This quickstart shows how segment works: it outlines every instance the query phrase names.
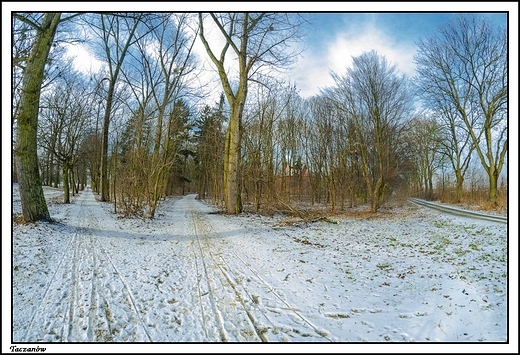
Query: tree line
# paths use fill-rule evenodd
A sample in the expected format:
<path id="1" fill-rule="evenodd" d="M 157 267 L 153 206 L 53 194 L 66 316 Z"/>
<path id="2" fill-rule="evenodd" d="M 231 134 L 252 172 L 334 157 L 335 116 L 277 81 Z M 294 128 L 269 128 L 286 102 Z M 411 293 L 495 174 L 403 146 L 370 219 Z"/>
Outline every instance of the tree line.
<path id="1" fill-rule="evenodd" d="M 102 201 L 113 203 L 115 211 L 153 219 L 161 200 L 170 195 L 191 192 L 222 207 L 229 214 L 241 213 L 245 209 L 265 213 L 296 208 L 303 205 L 325 205 L 332 212 L 366 203 L 374 213 L 394 194 L 401 193 L 433 199 L 438 183 L 453 185 L 457 202 L 461 202 L 466 176 L 476 159 L 487 179 L 487 199 L 492 206 L 499 205 L 499 177 L 507 161 L 507 109 L 508 102 L 507 31 L 476 15 L 462 15 L 419 43 L 414 59 L 418 74 L 411 79 L 400 73 L 396 66 L 374 50 L 355 57 L 345 72 L 331 74 L 335 83 L 311 98 L 301 98 L 296 87 L 271 74 L 296 63 L 306 17 L 295 13 L 230 13 L 188 14 L 150 13 L 104 13 L 61 14 L 14 13 L 12 19 L 13 43 L 13 82 L 12 95 L 13 155 L 25 222 L 50 219 L 41 184 L 64 187 L 64 202 L 89 184 Z M 196 41 L 200 41 L 219 79 L 222 94 L 218 102 L 206 102 L 200 80 L 200 60 L 193 51 Z M 64 60 L 65 47 L 71 44 L 86 45 L 103 64 L 102 70 L 85 75 L 75 70 L 71 61 Z M 84 37 L 73 35 L 81 27 Z"/>

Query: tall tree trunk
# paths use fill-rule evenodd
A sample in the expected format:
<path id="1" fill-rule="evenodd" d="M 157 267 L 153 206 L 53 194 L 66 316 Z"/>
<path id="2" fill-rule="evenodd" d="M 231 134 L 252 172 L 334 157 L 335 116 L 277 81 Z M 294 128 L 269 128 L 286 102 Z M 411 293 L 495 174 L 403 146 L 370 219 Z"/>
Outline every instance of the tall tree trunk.
<path id="1" fill-rule="evenodd" d="M 226 134 L 224 158 L 224 193 L 226 212 L 233 214 L 238 214 L 242 212 L 242 206 L 240 190 L 238 184 L 239 154 L 240 156 L 240 121 L 243 109 L 243 103 L 238 103 L 232 106 L 232 110 L 228 129 Z"/>
<path id="2" fill-rule="evenodd" d="M 53 165 L 53 174 L 54 180 L 52 186 L 52 187 L 59 188 L 60 182 L 60 167 L 59 162 L 55 161 L 57 162 Z"/>
<path id="3" fill-rule="evenodd" d="M 432 200 L 434 199 L 433 186 L 433 174 L 429 174 L 428 181 L 428 189 L 427 198 L 428 200 Z"/>
<path id="4" fill-rule="evenodd" d="M 457 170 L 456 172 L 455 170 L 456 176 L 456 203 L 460 203 L 462 199 L 463 186 L 464 182 L 464 178 L 461 172 Z"/>
<path id="5" fill-rule="evenodd" d="M 108 151 L 109 129 L 111 108 L 112 106 L 113 95 L 115 88 L 115 80 L 110 80 L 109 88 L 107 95 L 107 103 L 106 105 L 103 123 L 102 142 L 102 149 L 100 169 L 101 174 L 100 178 L 101 182 L 101 201 L 105 202 L 110 200 L 109 190 L 108 169 Z"/>
<path id="6" fill-rule="evenodd" d="M 498 170 L 497 170 L 493 168 L 495 167 L 491 166 L 488 173 L 489 177 L 489 198 L 488 196 L 489 201 L 494 207 L 498 206 Z"/>
<path id="7" fill-rule="evenodd" d="M 38 31 L 28 60 L 24 71 L 23 86 L 20 101 L 20 110 L 18 118 L 17 140 L 15 154 L 21 201 L 23 218 L 27 222 L 33 222 L 39 220 L 51 220 L 44 196 L 38 167 L 37 144 L 37 136 L 38 116 L 41 88 L 44 77 L 44 70 L 57 27 L 62 13 L 45 13 L 41 26 Z"/>
<path id="8" fill-rule="evenodd" d="M 70 202 L 70 194 L 69 175 L 69 166 L 67 162 L 63 162 L 63 181 L 64 199 L 64 203 L 69 204 Z"/>
<path id="9" fill-rule="evenodd" d="M 73 166 L 71 166 L 69 167 L 70 173 L 70 185 L 72 193 L 72 196 L 75 196 L 78 191 L 77 192 L 76 178 L 76 174 Z"/>

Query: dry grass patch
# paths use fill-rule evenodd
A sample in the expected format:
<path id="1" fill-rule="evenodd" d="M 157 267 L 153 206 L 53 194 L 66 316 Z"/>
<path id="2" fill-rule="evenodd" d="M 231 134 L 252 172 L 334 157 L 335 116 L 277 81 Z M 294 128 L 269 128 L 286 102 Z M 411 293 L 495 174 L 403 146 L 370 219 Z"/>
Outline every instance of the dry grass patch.
<path id="1" fill-rule="evenodd" d="M 12 218 L 13 224 L 22 225 L 27 225 L 32 224 L 25 221 L 22 214 L 20 213 L 13 213 Z"/>

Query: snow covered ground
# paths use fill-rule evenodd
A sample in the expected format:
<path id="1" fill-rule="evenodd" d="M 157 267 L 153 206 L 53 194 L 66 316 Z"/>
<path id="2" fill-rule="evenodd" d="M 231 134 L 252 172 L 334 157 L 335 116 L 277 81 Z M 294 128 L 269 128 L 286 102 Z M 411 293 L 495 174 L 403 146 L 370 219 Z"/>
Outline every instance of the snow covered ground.
<path id="1" fill-rule="evenodd" d="M 12 252 L 10 270 L 4 265 L 3 309 L 11 290 L 12 312 L 3 312 L 3 350 L 39 346 L 55 352 L 244 352 L 363 352 L 367 351 L 400 352 L 509 352 L 511 346 L 517 346 L 517 267 L 517 254 L 509 254 L 508 225 L 446 215 L 410 204 L 370 217 L 335 218 L 338 224 L 322 221 L 305 224 L 291 224 L 286 217 L 236 216 L 221 215 L 191 195 L 169 199 L 161 205 L 156 220 L 122 219 L 112 213 L 112 205 L 97 202 L 91 190 L 85 190 L 68 205 L 59 202 L 60 191 L 45 189 L 54 223 L 12 224 L 12 241 L 3 238 L 4 262 Z M 13 213 L 22 212 L 15 184 L 13 190 Z M 275 343 L 277 348 L 254 345 L 257 341 Z M 214 342 L 238 342 L 242 345 L 208 344 Z M 70 344 L 77 342 L 118 343 L 114 344 Z M 404 348 L 395 344 L 414 343 Z"/>

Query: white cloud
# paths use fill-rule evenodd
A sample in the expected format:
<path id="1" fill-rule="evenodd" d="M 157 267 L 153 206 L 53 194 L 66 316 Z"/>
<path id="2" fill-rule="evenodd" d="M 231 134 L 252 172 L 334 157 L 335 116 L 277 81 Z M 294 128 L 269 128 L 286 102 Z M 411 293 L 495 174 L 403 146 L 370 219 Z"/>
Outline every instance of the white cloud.
<path id="1" fill-rule="evenodd" d="M 66 52 L 65 56 L 73 59 L 73 65 L 76 70 L 85 74 L 95 73 L 101 71 L 104 65 L 104 63 L 96 58 L 89 50 L 86 45 L 82 44 L 66 44 Z"/>
<path id="2" fill-rule="evenodd" d="M 332 85 L 333 81 L 330 75 L 331 70 L 342 75 L 347 68 L 352 66 L 352 57 L 360 55 L 364 52 L 375 50 L 392 64 L 396 64 L 400 72 L 412 77 L 416 71 L 413 62 L 413 56 L 415 52 L 415 46 L 410 43 L 398 42 L 371 22 L 360 27 L 348 29 L 338 33 L 326 46 L 324 50 L 320 51 L 308 50 L 292 75 L 301 91 L 303 97 L 311 96 L 319 93 L 319 89 Z"/>
<path id="3" fill-rule="evenodd" d="M 415 69 L 413 62 L 413 56 L 415 52 L 414 46 L 404 43 L 399 43 L 395 41 L 388 35 L 378 28 L 374 27 L 373 25 L 369 25 L 361 32 L 357 34 L 349 33 L 337 37 L 333 45 L 329 47 L 326 60 L 331 69 L 340 73 L 352 65 L 352 56 L 358 56 L 365 52 L 376 50 L 380 55 L 385 56 L 390 63 L 397 64 L 398 69 L 403 73 L 409 75 L 414 75 Z"/>

